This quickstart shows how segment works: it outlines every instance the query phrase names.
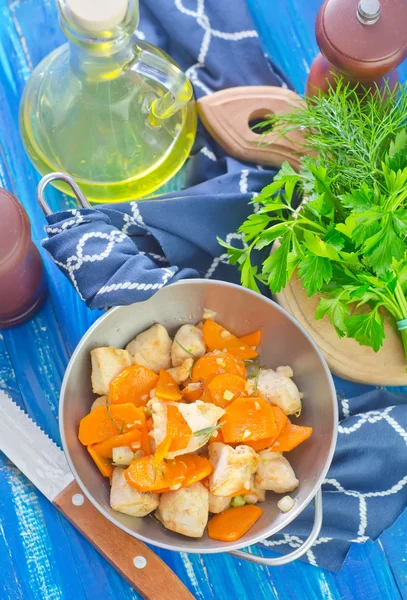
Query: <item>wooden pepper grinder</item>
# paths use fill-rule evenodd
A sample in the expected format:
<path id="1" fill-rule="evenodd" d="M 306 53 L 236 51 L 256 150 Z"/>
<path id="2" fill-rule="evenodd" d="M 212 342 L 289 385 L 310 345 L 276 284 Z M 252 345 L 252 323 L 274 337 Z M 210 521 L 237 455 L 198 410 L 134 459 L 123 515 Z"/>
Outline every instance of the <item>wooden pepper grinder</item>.
<path id="1" fill-rule="evenodd" d="M 15 197 L 4 189 L 0 188 L 0 208 L 1 212 L 0 227 L 0 330 L 19 325 L 30 319 L 42 306 L 46 297 L 46 289 L 43 268 L 40 254 L 31 239 L 31 228 L 27 213 Z"/>
<path id="2" fill-rule="evenodd" d="M 398 81 L 397 67 L 407 55 L 407 0 L 325 0 L 318 14 L 316 25 L 316 38 L 321 52 L 314 61 L 308 79 L 306 91 L 307 96 L 315 95 L 320 90 L 325 93 L 340 73 L 346 81 L 353 82 L 357 85 L 361 84 L 365 89 L 383 85 L 386 80 L 392 89 Z"/>

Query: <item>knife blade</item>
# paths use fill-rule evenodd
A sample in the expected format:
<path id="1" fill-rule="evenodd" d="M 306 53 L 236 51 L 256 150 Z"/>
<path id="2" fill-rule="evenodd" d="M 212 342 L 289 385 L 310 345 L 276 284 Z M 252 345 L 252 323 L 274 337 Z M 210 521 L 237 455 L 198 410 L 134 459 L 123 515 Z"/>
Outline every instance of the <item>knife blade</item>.
<path id="1" fill-rule="evenodd" d="M 8 394 L 0 389 L 0 449 L 20 470 L 67 518 L 110 563 L 140 594 L 146 600 L 168 600 L 168 590 L 175 594 L 178 600 L 194 600 L 194 596 L 186 588 L 171 569 L 151 550 L 144 544 L 128 535 L 103 516 L 84 495 L 73 477 L 64 453 L 30 417 L 18 407 Z"/>

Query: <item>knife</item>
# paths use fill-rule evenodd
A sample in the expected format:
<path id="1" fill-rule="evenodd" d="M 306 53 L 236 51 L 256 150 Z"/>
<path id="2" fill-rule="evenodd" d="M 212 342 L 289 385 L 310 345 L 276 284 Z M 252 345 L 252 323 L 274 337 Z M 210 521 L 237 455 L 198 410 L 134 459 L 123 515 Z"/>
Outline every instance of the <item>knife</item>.
<path id="1" fill-rule="evenodd" d="M 151 550 L 143 543 L 133 538 L 114 525 L 100 513 L 96 509 L 85 496 L 74 479 L 63 451 L 15 404 L 8 394 L 0 389 L 0 449 L 24 474 L 41 491 L 109 562 L 145 600 L 168 600 L 169 593 L 179 600 L 194 600 L 194 596 L 186 588 L 171 569 Z"/>

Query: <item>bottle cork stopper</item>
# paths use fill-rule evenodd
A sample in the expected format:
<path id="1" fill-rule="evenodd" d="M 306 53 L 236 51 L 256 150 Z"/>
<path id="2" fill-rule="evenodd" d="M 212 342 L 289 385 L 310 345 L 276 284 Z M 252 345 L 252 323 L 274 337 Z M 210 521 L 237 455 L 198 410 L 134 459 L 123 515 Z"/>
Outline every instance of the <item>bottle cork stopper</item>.
<path id="1" fill-rule="evenodd" d="M 69 17 L 78 28 L 90 33 L 96 33 L 112 29 L 121 23 L 124 19 L 126 15 L 128 7 L 128 0 L 66 0 L 66 6 L 69 13 Z"/>

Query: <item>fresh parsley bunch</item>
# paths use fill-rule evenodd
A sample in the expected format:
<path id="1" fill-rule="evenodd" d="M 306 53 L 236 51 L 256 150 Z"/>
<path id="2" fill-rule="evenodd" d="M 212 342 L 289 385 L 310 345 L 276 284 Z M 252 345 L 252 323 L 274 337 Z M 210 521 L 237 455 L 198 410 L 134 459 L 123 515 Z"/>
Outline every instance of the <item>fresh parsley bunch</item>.
<path id="1" fill-rule="evenodd" d="M 389 316 L 394 324 L 407 318 L 407 245 L 407 135 L 405 122 L 407 115 L 407 88 L 403 86 L 392 92 L 388 89 L 361 96 L 339 80 L 338 86 L 327 94 L 308 101 L 305 108 L 290 115 L 273 117 L 266 123 L 279 128 L 283 135 L 300 126 L 306 128 L 306 147 L 309 154 L 301 159 L 302 167 L 298 174 L 286 162 L 269 186 L 264 188 L 255 201 L 260 208 L 241 225 L 239 232 L 243 234 L 244 248 L 236 248 L 218 240 L 228 251 L 229 263 L 239 265 L 242 285 L 258 291 L 258 281 L 267 285 L 274 294 L 281 291 L 296 271 L 309 297 L 322 292 L 314 318 L 320 319 L 327 315 L 340 337 L 350 337 L 378 352 L 385 336 L 384 318 Z M 256 252 L 271 246 L 278 239 L 278 248 L 265 259 L 259 272 L 253 261 Z M 407 330 L 399 322 L 400 333 L 407 359 Z M 304 199 L 298 209 L 293 208 L 295 196 Z"/>

